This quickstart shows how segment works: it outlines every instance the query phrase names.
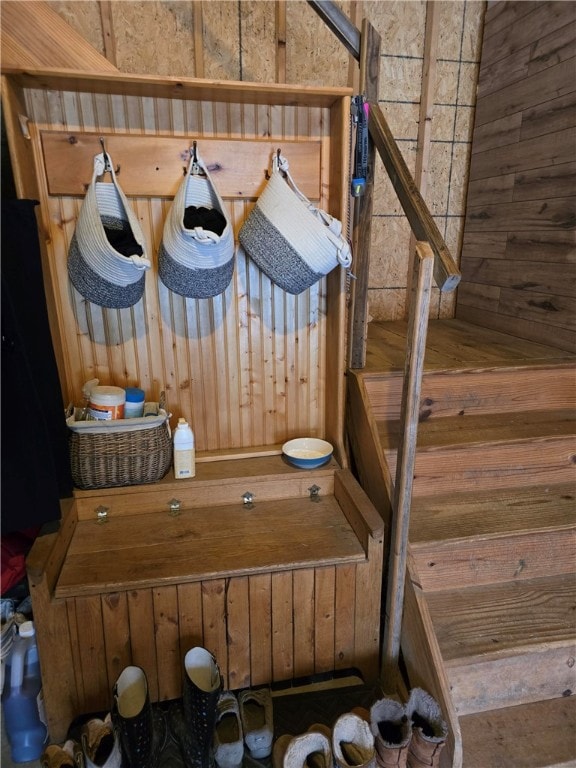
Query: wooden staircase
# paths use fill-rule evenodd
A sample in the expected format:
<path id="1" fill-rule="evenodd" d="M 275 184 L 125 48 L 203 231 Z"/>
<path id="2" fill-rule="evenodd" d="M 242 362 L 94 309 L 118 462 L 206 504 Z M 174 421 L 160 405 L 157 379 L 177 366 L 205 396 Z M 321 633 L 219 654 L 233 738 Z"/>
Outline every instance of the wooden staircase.
<path id="1" fill-rule="evenodd" d="M 451 736 L 442 764 L 470 768 L 535 768 L 576 765 L 576 413 L 576 365 L 569 354 L 455 321 L 441 321 L 430 326 L 422 393 L 409 539 L 408 574 L 401 647 L 410 685 L 422 685 L 440 700 L 450 724 Z M 366 369 L 350 373 L 348 430 L 359 477 L 387 519 L 385 496 L 390 496 L 395 472 L 402 380 L 399 370 L 402 324 L 385 324 L 373 332 Z M 369 457 L 370 441 L 379 462 Z"/>

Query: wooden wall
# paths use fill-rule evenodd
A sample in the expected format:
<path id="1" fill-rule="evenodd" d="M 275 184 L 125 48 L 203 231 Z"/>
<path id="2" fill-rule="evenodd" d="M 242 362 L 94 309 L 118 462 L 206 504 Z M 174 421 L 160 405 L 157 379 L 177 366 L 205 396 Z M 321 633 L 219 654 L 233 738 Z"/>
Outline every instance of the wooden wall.
<path id="1" fill-rule="evenodd" d="M 487 8 L 470 171 L 470 181 L 461 268 L 463 276 L 458 292 L 456 317 L 570 351 L 576 350 L 576 264 L 576 25 L 576 4 L 572 2 L 495 2 Z"/>
<path id="2" fill-rule="evenodd" d="M 169 0 L 114 0 L 110 2 L 51 0 L 49 5 L 123 72 L 330 86 L 356 85 L 359 66 L 351 61 L 345 49 L 304 0 L 281 1 L 267 0 L 222 0 L 206 2 L 173 2 Z M 366 17 L 382 37 L 379 101 L 410 170 L 416 173 L 418 156 L 424 159 L 423 173 L 417 175 L 424 197 L 457 263 L 460 257 L 481 36 L 485 3 L 478 0 L 451 0 L 428 3 L 424 0 L 373 1 L 343 0 L 337 3 L 359 28 Z M 376 170 L 377 196 L 373 214 L 372 253 L 369 280 L 369 310 L 372 320 L 398 319 L 404 316 L 411 233 L 395 194 L 378 159 Z M 434 317 L 453 317 L 455 293 L 442 295 L 435 289 L 431 310 Z"/>

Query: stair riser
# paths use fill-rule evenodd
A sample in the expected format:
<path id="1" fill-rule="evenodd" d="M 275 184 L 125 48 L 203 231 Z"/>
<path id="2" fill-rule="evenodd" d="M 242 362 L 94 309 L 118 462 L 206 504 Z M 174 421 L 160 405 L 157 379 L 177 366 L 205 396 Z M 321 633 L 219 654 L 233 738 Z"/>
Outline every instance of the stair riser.
<path id="1" fill-rule="evenodd" d="M 491 414 L 553 409 L 568 409 L 576 407 L 575 371 L 573 367 L 535 368 L 521 375 L 516 369 L 473 370 L 460 373 L 426 373 L 423 377 L 420 401 L 420 420 L 446 416 Z M 399 420 L 403 385 L 401 376 L 377 376 L 366 378 L 366 388 L 376 421 Z"/>
<path id="2" fill-rule="evenodd" d="M 539 484 L 553 484 L 573 481 L 575 474 L 574 459 L 575 441 L 572 435 L 510 442 L 474 444 L 464 447 L 435 448 L 417 452 L 413 488 L 413 496 L 429 496 L 450 492 L 478 491 L 505 488 L 519 488 Z M 394 451 L 386 450 L 385 455 L 390 467 L 391 477 L 395 477 L 397 456 Z"/>
<path id="3" fill-rule="evenodd" d="M 546 649 L 521 652 L 512 657 L 487 660 L 480 659 L 475 665 L 469 658 L 461 667 L 454 661 L 446 663 L 446 670 L 456 711 L 461 715 L 551 699 L 573 694 L 576 690 L 576 647 L 573 643 Z"/>
<path id="4" fill-rule="evenodd" d="M 557 530 L 510 534 L 500 537 L 479 537 L 475 539 L 461 539 L 421 544 L 411 544 L 411 551 L 417 567 L 420 584 L 425 591 L 452 589 L 563 574 L 571 574 L 574 570 L 574 553 L 576 549 L 576 529 L 561 529 Z"/>

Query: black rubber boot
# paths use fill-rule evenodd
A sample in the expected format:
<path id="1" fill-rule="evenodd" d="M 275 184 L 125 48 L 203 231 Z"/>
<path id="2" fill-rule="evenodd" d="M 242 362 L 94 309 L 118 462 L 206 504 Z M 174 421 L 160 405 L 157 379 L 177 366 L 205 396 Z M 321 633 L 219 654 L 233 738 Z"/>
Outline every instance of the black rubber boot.
<path id="1" fill-rule="evenodd" d="M 128 666 L 123 670 L 114 687 L 114 699 L 112 711 L 112 720 L 119 734 L 125 768 L 158 768 L 161 754 L 167 738 L 166 722 L 162 712 L 153 710 L 149 697 L 147 679 L 145 673 L 140 667 Z"/>
<path id="2" fill-rule="evenodd" d="M 204 648 L 195 647 L 187 652 L 184 662 L 184 674 L 182 706 L 171 713 L 171 723 L 174 735 L 179 742 L 186 768 L 210 768 L 214 765 L 212 744 L 216 720 L 217 704 L 222 687 L 220 671 L 213 655 Z"/>

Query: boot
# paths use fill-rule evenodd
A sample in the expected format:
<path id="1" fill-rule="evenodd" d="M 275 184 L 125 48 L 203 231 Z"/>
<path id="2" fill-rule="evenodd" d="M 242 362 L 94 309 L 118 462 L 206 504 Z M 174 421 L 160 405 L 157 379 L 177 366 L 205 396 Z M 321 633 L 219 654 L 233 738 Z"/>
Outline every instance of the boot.
<path id="1" fill-rule="evenodd" d="M 411 691 L 406 708 L 406 712 L 412 723 L 413 733 L 412 739 L 410 744 L 407 764 L 409 768 L 439 768 L 440 754 L 444 748 L 448 731 L 448 727 L 442 716 L 441 710 L 434 698 L 420 688 L 416 688 Z"/>
<path id="2" fill-rule="evenodd" d="M 81 741 L 85 768 L 121 768 L 122 762 L 122 755 L 119 741 L 112 725 L 111 716 L 107 715 L 104 721 L 98 718 L 91 719 L 82 727 Z"/>
<path id="3" fill-rule="evenodd" d="M 296 736 L 286 734 L 279 737 L 274 744 L 273 751 L 273 768 L 332 768 L 333 761 L 328 728 L 325 734 L 321 728 L 312 726 L 306 733 Z"/>
<path id="4" fill-rule="evenodd" d="M 112 712 L 112 720 L 119 736 L 125 768 L 158 768 L 161 753 L 166 741 L 166 725 L 160 712 L 154 713 L 149 699 L 147 679 L 144 670 L 135 666 L 128 666 L 123 670 L 114 687 L 114 702 Z"/>
<path id="5" fill-rule="evenodd" d="M 403 706 L 395 700 L 385 698 L 378 701 L 373 704 L 370 711 L 371 721 L 371 729 L 375 740 L 376 760 L 378 768 L 406 768 L 407 764 L 408 751 L 412 735 L 412 725 Z"/>
<path id="6" fill-rule="evenodd" d="M 212 768 L 214 761 L 212 742 L 216 723 L 218 699 L 222 690 L 222 681 L 219 669 L 215 659 L 211 653 L 202 647 L 194 647 L 187 652 L 184 661 L 184 675 L 182 707 L 174 710 L 172 714 L 172 726 L 174 735 L 178 742 L 187 768 Z"/>
<path id="7" fill-rule="evenodd" d="M 375 768 L 376 762 L 374 736 L 367 721 L 361 716 L 353 711 L 341 715 L 335 722 L 332 732 L 332 749 L 336 768 Z"/>

